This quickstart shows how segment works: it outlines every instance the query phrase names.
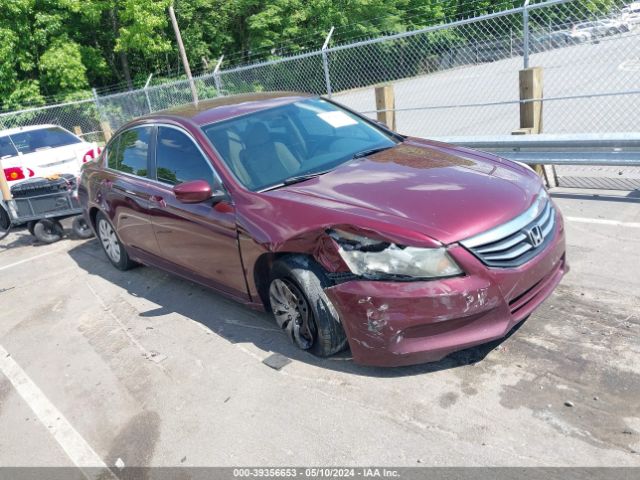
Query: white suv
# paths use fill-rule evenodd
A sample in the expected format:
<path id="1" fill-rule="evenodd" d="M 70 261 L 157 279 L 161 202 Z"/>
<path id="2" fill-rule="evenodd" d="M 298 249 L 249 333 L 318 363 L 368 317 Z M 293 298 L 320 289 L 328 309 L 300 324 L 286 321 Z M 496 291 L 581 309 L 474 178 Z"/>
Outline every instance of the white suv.
<path id="1" fill-rule="evenodd" d="M 0 157 L 5 176 L 10 185 L 14 184 L 31 177 L 44 177 L 52 175 L 66 173 L 79 175 L 82 164 L 97 157 L 101 150 L 96 143 L 86 142 L 65 129 L 55 125 L 35 125 L 0 131 Z"/>

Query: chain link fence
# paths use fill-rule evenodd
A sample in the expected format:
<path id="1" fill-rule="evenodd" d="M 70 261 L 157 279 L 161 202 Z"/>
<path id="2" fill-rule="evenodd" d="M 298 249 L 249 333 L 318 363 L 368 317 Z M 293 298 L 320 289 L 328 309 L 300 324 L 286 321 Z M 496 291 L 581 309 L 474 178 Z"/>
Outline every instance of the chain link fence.
<path id="1" fill-rule="evenodd" d="M 344 45 L 339 44 L 280 59 L 217 71 L 194 78 L 199 98 L 205 100 L 219 96 L 258 91 L 299 91 L 330 96 L 350 107 L 371 116 L 376 117 L 374 86 L 382 83 L 394 85 L 396 126 L 401 133 L 425 137 L 507 134 L 519 127 L 519 71 L 526 65 L 544 67 L 543 132 L 548 133 L 596 133 L 637 131 L 640 106 L 640 12 L 634 13 L 631 2 L 587 2 L 579 0 L 550 0 L 544 2 L 421 29 Z M 135 117 L 187 103 L 193 99 L 186 79 L 133 91 L 97 96 L 89 100 L 0 114 L 0 128 L 42 123 L 55 123 L 72 130 L 77 126 L 88 136 L 95 136 L 106 123 L 114 130 Z"/>

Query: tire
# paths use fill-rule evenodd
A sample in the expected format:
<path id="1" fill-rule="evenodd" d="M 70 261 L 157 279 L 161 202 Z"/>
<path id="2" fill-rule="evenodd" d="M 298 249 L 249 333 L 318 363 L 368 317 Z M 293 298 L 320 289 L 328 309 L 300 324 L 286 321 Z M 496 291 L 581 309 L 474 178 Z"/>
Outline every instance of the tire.
<path id="1" fill-rule="evenodd" d="M 64 236 L 64 229 L 58 220 L 44 219 L 36 223 L 33 228 L 33 233 L 37 240 L 43 243 L 50 244 L 58 241 Z"/>
<path id="2" fill-rule="evenodd" d="M 0 239 L 5 238 L 10 232 L 12 226 L 11 224 L 11 220 L 8 213 L 1 205 L 0 208 Z"/>
<path id="3" fill-rule="evenodd" d="M 35 236 L 34 229 L 37 222 L 38 221 L 30 221 L 28 222 L 27 223 L 27 228 L 29 232 L 32 236 Z"/>
<path id="4" fill-rule="evenodd" d="M 111 223 L 102 212 L 98 212 L 96 216 L 96 229 L 100 243 L 109 261 L 118 269 L 124 271 L 128 270 L 138 265 L 131 260 L 125 248 L 118 237 L 114 228 Z"/>
<path id="5" fill-rule="evenodd" d="M 347 344 L 347 339 L 336 310 L 324 292 L 324 288 L 332 285 L 321 267 L 314 261 L 304 256 L 286 256 L 273 263 L 269 285 L 269 302 L 276 321 L 295 345 L 320 357 L 327 357 L 344 349 Z"/>
<path id="6" fill-rule="evenodd" d="M 94 235 L 93 232 L 83 216 L 79 215 L 74 218 L 72 224 L 72 231 L 78 238 L 82 239 L 86 239 L 90 238 Z"/>

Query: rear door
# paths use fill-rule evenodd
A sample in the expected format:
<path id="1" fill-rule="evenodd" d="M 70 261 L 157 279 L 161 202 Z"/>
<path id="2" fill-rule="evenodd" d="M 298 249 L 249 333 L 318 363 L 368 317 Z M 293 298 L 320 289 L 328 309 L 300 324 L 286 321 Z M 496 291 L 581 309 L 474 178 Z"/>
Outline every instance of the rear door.
<path id="1" fill-rule="evenodd" d="M 149 212 L 151 195 L 149 173 L 151 139 L 155 129 L 150 126 L 141 126 L 129 129 L 121 133 L 109 144 L 106 154 L 106 166 L 104 175 L 100 181 L 100 188 L 111 220 L 121 241 L 130 249 L 130 254 L 156 255 L 160 252 L 152 226 Z"/>
<path id="2" fill-rule="evenodd" d="M 152 197 L 151 216 L 155 233 L 163 258 L 180 268 L 182 274 L 238 297 L 247 299 L 248 295 L 239 253 L 236 224 L 235 210 L 230 200 L 214 204 L 210 200 L 194 204 L 182 203 L 176 199 L 173 189 L 175 185 L 192 180 L 206 180 L 215 190 L 223 187 L 209 160 L 189 133 L 177 127 L 158 126 L 155 145 L 154 192 Z"/>

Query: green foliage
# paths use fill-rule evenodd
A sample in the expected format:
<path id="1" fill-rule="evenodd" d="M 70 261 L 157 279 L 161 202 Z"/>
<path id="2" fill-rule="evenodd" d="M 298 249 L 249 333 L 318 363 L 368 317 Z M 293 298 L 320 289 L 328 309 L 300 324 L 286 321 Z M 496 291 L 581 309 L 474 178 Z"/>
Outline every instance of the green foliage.
<path id="1" fill-rule="evenodd" d="M 183 74 L 167 9 L 172 0 L 0 0 L 0 111 L 51 101 L 87 97 L 90 87 L 104 87 L 117 84 L 142 86 L 151 72 L 155 75 L 154 83 Z M 307 0 L 173 0 L 176 13 L 193 73 L 211 71 L 220 55 L 225 54 L 225 66 L 276 58 L 294 53 L 319 49 L 330 27 L 335 26 L 334 41 L 343 43 L 358 39 L 418 28 L 520 5 L 522 0 Z M 454 29 L 430 34 L 428 45 L 413 43 L 411 38 L 378 45 L 369 50 L 382 59 L 399 58 L 398 75 L 414 75 L 431 71 L 438 59 L 432 54 L 435 46 L 453 48 L 463 40 Z M 308 85 L 294 85 L 294 75 L 285 65 L 247 83 L 228 78 L 226 89 L 267 89 L 277 84 L 310 91 L 323 91 L 324 79 L 316 74 L 317 66 L 304 66 Z M 343 52 L 344 65 L 351 65 L 348 74 L 335 80 L 349 87 L 377 80 L 381 69 L 356 50 Z M 579 2 L 585 12 L 599 13 L 608 12 L 623 0 L 585 0 Z M 557 26 L 574 20 L 568 16 L 569 9 L 559 6 L 544 11 Z M 487 36 L 488 32 L 470 26 L 465 29 L 465 36 Z"/>
<path id="2" fill-rule="evenodd" d="M 44 89 L 50 92 L 56 92 L 60 94 L 67 95 L 89 87 L 86 72 L 86 68 L 82 60 L 81 48 L 78 44 L 72 41 L 59 40 L 46 50 L 40 58 L 39 68 Z"/>

